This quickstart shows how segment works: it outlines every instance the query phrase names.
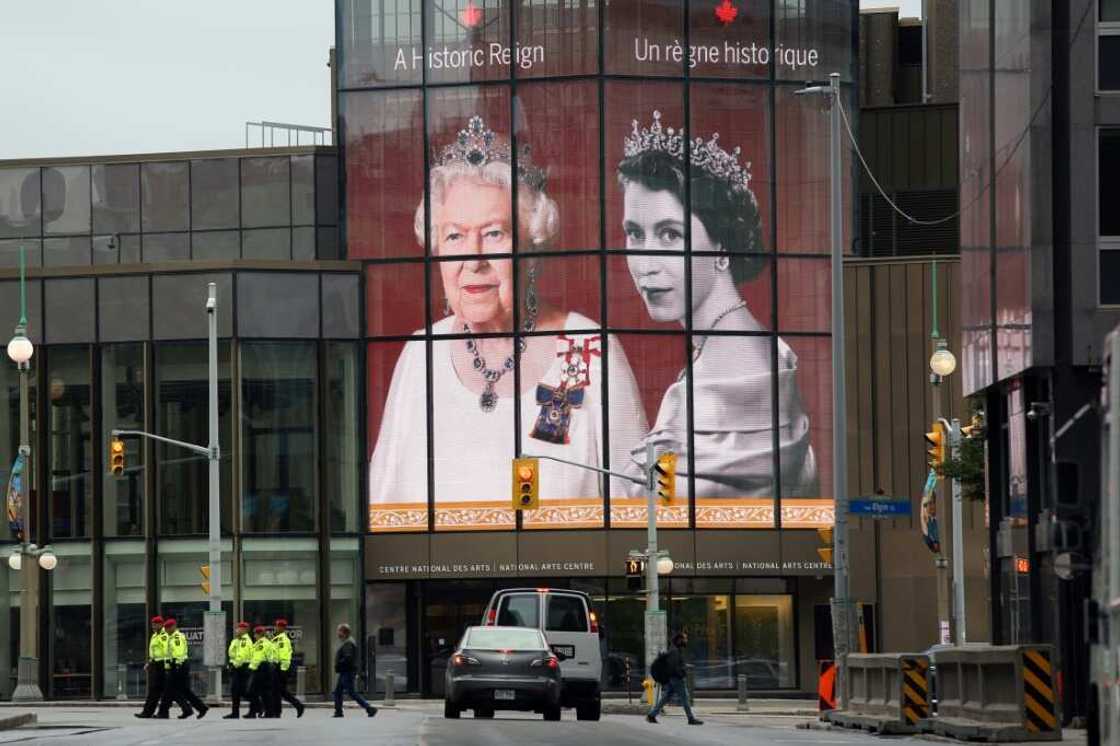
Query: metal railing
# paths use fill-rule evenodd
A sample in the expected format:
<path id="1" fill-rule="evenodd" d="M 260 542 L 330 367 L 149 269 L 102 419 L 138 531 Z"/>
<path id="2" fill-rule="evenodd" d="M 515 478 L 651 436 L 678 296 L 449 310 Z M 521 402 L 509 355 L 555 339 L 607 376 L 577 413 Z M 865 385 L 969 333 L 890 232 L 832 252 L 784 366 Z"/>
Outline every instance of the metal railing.
<path id="1" fill-rule="evenodd" d="M 246 121 L 245 126 L 245 147 L 277 147 L 278 138 L 280 147 L 288 147 L 304 145 L 331 145 L 333 141 L 331 128 L 268 121 L 250 122 Z M 259 146 L 256 143 L 255 131 L 259 131 Z M 251 145 L 251 131 L 254 132 Z M 310 138 L 310 142 L 305 141 Z"/>

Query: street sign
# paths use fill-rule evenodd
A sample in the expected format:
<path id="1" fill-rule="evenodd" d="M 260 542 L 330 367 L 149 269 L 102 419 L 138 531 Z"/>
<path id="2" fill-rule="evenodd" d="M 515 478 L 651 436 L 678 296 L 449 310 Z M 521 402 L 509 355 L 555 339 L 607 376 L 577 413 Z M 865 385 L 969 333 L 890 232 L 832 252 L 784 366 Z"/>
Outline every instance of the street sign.
<path id="1" fill-rule="evenodd" d="M 849 513 L 856 515 L 863 515 L 873 518 L 891 518 L 911 515 L 911 502 L 907 499 L 891 499 L 879 497 L 854 499 L 849 501 Z"/>

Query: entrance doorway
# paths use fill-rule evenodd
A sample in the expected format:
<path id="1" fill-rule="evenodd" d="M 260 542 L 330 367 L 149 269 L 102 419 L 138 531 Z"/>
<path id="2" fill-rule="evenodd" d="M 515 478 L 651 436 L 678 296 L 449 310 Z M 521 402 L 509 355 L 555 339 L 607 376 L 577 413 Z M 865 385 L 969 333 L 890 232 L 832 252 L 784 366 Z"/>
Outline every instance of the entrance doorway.
<path id="1" fill-rule="evenodd" d="M 444 693 L 445 676 L 448 660 L 467 627 L 480 624 L 485 608 L 497 585 L 492 581 L 459 581 L 432 581 L 424 584 L 423 591 L 424 596 L 422 689 L 425 696 L 442 697 Z"/>

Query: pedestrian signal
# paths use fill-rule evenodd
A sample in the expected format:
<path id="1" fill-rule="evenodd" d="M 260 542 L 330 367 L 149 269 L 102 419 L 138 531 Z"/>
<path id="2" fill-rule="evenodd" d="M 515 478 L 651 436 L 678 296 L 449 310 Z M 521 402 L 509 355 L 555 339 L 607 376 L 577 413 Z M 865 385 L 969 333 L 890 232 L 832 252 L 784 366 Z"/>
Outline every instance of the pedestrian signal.
<path id="1" fill-rule="evenodd" d="M 532 510 L 539 508 L 539 462 L 537 458 L 517 458 L 512 461 L 512 502 L 514 510 Z"/>
<path id="2" fill-rule="evenodd" d="M 203 565 L 199 567 L 200 573 L 203 579 L 200 584 L 202 589 L 206 595 L 210 595 L 211 589 L 210 579 L 211 571 L 209 565 Z"/>
<path id="3" fill-rule="evenodd" d="M 656 482 L 657 496 L 666 502 L 672 502 L 675 498 L 677 454 L 670 452 L 665 452 L 658 457 L 654 467 Z"/>
<path id="4" fill-rule="evenodd" d="M 927 445 L 927 463 L 930 469 L 939 471 L 944 463 L 946 456 L 946 442 L 947 440 L 944 427 L 940 422 L 933 422 L 931 432 L 925 433 L 925 438 Z"/>
<path id="5" fill-rule="evenodd" d="M 626 560 L 625 568 L 627 580 L 627 589 L 631 591 L 640 591 L 642 588 L 642 582 L 645 571 L 645 563 L 643 559 L 631 557 Z"/>
<path id="6" fill-rule="evenodd" d="M 818 528 L 817 532 L 823 546 L 817 548 L 817 552 L 822 561 L 829 565 L 833 565 L 833 528 Z"/>
<path id="7" fill-rule="evenodd" d="M 115 437 L 111 439 L 109 448 L 110 456 L 109 470 L 112 475 L 119 477 L 123 475 L 125 468 L 125 443 L 120 439 Z"/>

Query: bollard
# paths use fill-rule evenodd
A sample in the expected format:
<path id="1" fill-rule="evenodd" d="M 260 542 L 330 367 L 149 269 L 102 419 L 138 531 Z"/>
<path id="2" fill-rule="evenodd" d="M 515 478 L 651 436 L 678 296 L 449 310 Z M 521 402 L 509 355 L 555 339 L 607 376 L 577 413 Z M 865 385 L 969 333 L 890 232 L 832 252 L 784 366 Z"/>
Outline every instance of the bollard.
<path id="1" fill-rule="evenodd" d="M 738 700 L 737 711 L 742 712 L 749 712 L 748 691 L 748 683 L 746 674 L 739 674 L 737 678 L 738 680 Z"/>
<path id="2" fill-rule="evenodd" d="M 624 666 L 624 673 L 626 684 L 628 704 L 632 704 L 631 675 L 631 669 L 629 659 L 626 659 Z"/>
<path id="3" fill-rule="evenodd" d="M 387 671 L 385 675 L 385 690 L 383 704 L 387 706 L 395 706 L 395 676 L 393 671 Z"/>
<path id="4" fill-rule="evenodd" d="M 121 700 L 126 700 L 127 698 L 126 684 L 127 680 L 127 665 L 122 664 L 118 666 L 118 683 L 116 699 Z"/>
<path id="5" fill-rule="evenodd" d="M 686 670 L 688 697 L 690 706 L 695 703 L 695 669 L 693 665 L 688 665 Z"/>
<path id="6" fill-rule="evenodd" d="M 301 699 L 305 698 L 306 690 L 307 668 L 301 665 L 302 666 L 297 666 L 296 687 L 296 697 Z"/>

